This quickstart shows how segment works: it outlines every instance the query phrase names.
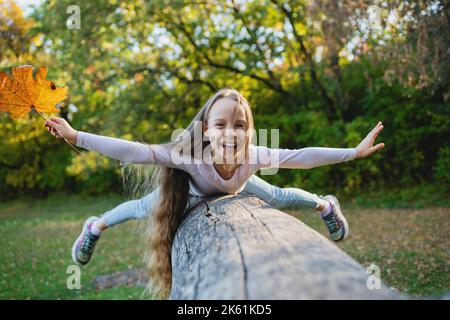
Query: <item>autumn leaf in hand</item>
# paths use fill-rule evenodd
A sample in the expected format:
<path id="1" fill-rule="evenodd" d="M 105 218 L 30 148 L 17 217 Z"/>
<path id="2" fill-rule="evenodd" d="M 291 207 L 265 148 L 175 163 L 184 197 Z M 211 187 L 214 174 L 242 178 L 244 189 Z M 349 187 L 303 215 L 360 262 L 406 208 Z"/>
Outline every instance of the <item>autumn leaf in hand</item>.
<path id="1" fill-rule="evenodd" d="M 47 72 L 47 67 L 40 67 L 36 74 L 36 79 L 33 79 L 33 66 L 19 66 L 12 69 L 12 79 L 5 73 L 0 71 L 0 111 L 9 112 L 12 118 L 18 118 L 23 117 L 34 108 L 39 113 L 43 112 L 48 113 L 58 112 L 60 110 L 54 106 L 66 98 L 68 89 L 56 87 L 54 82 L 46 80 Z"/>

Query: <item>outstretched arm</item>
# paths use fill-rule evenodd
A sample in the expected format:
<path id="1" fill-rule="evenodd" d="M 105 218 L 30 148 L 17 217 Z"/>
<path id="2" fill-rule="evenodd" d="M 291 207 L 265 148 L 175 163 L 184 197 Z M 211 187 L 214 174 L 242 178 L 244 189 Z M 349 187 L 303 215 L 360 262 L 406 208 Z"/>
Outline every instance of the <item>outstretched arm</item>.
<path id="1" fill-rule="evenodd" d="M 257 153 L 257 162 L 260 168 L 269 168 L 274 167 L 283 168 L 306 169 L 343 162 L 366 157 L 370 155 L 384 147 L 384 142 L 373 146 L 376 138 L 383 128 L 383 126 L 380 121 L 375 128 L 366 136 L 356 148 L 334 148 L 312 147 L 297 149 L 273 149 L 262 147 L 256 147 Z"/>
<path id="2" fill-rule="evenodd" d="M 111 158 L 126 162 L 141 164 L 146 163 L 151 163 L 151 150 L 149 146 L 144 144 L 125 140 L 78 131 L 77 136 L 77 146 L 79 146 L 89 150 L 93 150 L 101 153 Z"/>
<path id="3" fill-rule="evenodd" d="M 316 167 L 348 161 L 355 159 L 357 153 L 356 148 L 335 148 L 313 147 L 298 149 L 272 149 L 258 146 L 257 149 L 258 159 L 257 161 L 260 168 L 280 168 L 303 169 L 308 169 Z"/>
<path id="4" fill-rule="evenodd" d="M 68 122 L 64 119 L 56 117 L 50 117 L 50 119 L 46 121 L 45 125 L 48 131 L 56 137 L 65 139 L 72 144 L 91 150 L 99 152 L 107 156 L 121 161 L 135 163 L 155 163 L 155 156 L 152 152 L 153 148 L 151 149 L 148 145 L 130 141 L 78 131 L 72 128 Z"/>

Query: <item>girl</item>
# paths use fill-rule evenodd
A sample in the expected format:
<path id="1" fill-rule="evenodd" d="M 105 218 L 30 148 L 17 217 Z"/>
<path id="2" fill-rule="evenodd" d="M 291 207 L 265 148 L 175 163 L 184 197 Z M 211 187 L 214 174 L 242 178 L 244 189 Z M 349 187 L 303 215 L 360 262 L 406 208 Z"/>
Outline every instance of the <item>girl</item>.
<path id="1" fill-rule="evenodd" d="M 330 238 L 336 242 L 345 239 L 349 233 L 348 223 L 341 211 L 338 200 L 333 195 L 319 196 L 297 188 L 280 188 L 270 184 L 253 174 L 246 183 L 243 191 L 251 193 L 255 195 L 277 209 L 290 209 L 313 208 L 319 213 L 329 233 Z M 153 213 L 158 201 L 158 189 L 149 193 L 140 199 L 128 201 L 104 213 L 99 217 L 93 216 L 88 218 L 83 225 L 82 231 L 72 246 L 72 260 L 79 265 L 85 265 L 90 261 L 97 242 L 101 235 L 106 229 L 125 222 L 132 219 L 144 219 Z"/>
<path id="2" fill-rule="evenodd" d="M 316 147 L 290 150 L 286 149 L 273 149 L 251 144 L 253 129 L 253 118 L 248 102 L 239 92 L 233 89 L 226 88 L 220 90 L 208 100 L 185 131 L 172 142 L 165 144 L 143 144 L 74 130 L 64 119 L 52 117 L 45 123 L 50 132 L 57 137 L 66 139 L 71 143 L 84 148 L 97 151 L 112 158 L 131 163 L 144 163 L 158 165 L 153 180 L 155 191 L 152 195 L 154 207 L 148 206 L 142 210 L 152 211 L 147 214 L 151 223 L 148 229 L 148 237 L 149 249 L 146 257 L 149 279 L 148 290 L 161 297 L 166 297 L 170 294 L 171 280 L 171 248 L 173 238 L 185 212 L 189 209 L 189 195 L 204 196 L 220 193 L 235 194 L 244 190 L 248 181 L 254 173 L 263 168 L 300 168 L 304 169 L 366 157 L 384 147 L 383 143 L 372 145 L 383 127 L 380 121 L 376 126 L 356 148 L 322 148 Z M 331 209 L 327 216 L 332 230 L 340 230 L 336 239 L 344 238 L 348 232 L 348 227 L 335 197 L 329 196 L 322 200 L 328 200 Z M 95 241 L 89 239 L 94 236 L 92 227 L 94 219 L 88 220 L 83 231 L 85 237 L 81 239 L 79 247 L 86 247 L 87 252 L 92 252 Z M 259 179 L 252 178 L 258 189 Z M 324 201 L 321 206 L 327 206 Z"/>

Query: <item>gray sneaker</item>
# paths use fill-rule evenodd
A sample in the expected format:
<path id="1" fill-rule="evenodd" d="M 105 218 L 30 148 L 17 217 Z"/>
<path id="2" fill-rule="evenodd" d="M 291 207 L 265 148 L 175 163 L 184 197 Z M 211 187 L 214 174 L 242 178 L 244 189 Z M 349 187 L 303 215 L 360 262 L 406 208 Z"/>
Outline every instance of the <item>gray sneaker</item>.
<path id="1" fill-rule="evenodd" d="M 95 216 L 92 216 L 86 220 L 83 226 L 82 232 L 74 243 L 72 247 L 72 258 L 75 263 L 79 265 L 84 265 L 88 263 L 93 253 L 97 240 L 101 237 L 95 235 L 90 232 L 90 229 L 93 222 L 99 218 Z"/>
<path id="2" fill-rule="evenodd" d="M 321 198 L 330 202 L 332 208 L 330 213 L 322 217 L 323 221 L 324 221 L 330 235 L 330 238 L 336 242 L 344 239 L 349 235 L 349 230 L 348 223 L 340 208 L 339 202 L 335 196 L 331 195 L 327 195 Z"/>

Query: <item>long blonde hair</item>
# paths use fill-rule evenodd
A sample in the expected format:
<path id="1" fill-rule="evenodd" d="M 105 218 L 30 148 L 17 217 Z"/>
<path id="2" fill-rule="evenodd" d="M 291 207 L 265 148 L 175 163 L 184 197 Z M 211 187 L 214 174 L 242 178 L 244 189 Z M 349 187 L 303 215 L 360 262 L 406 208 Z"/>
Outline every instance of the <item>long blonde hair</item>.
<path id="1" fill-rule="evenodd" d="M 155 298 L 167 299 L 170 294 L 172 283 L 172 269 L 171 252 L 173 240 L 176 232 L 184 217 L 189 198 L 189 174 L 181 169 L 160 166 L 152 167 L 149 171 L 147 167 L 138 166 L 133 169 L 133 178 L 129 179 L 130 175 L 126 174 L 127 183 L 133 187 L 138 184 L 145 185 L 146 192 L 155 191 L 159 192 L 159 201 L 152 214 L 149 214 L 148 222 L 145 228 L 145 248 L 144 261 L 148 277 L 148 282 L 143 294 L 149 294 Z M 204 138 L 201 126 L 207 121 L 210 109 L 217 101 L 223 98 L 231 98 L 244 107 L 247 123 L 247 132 L 244 152 L 247 157 L 254 127 L 252 113 L 247 100 L 237 90 L 227 87 L 219 90 L 209 98 L 184 132 L 176 137 L 174 141 L 163 145 L 171 148 L 177 145 L 188 143 L 182 150 L 190 150 L 190 155 L 192 160 L 197 153 L 193 152 L 199 147 L 203 152 L 210 142 Z M 194 139 L 194 131 L 199 130 L 202 134 L 202 139 Z"/>

